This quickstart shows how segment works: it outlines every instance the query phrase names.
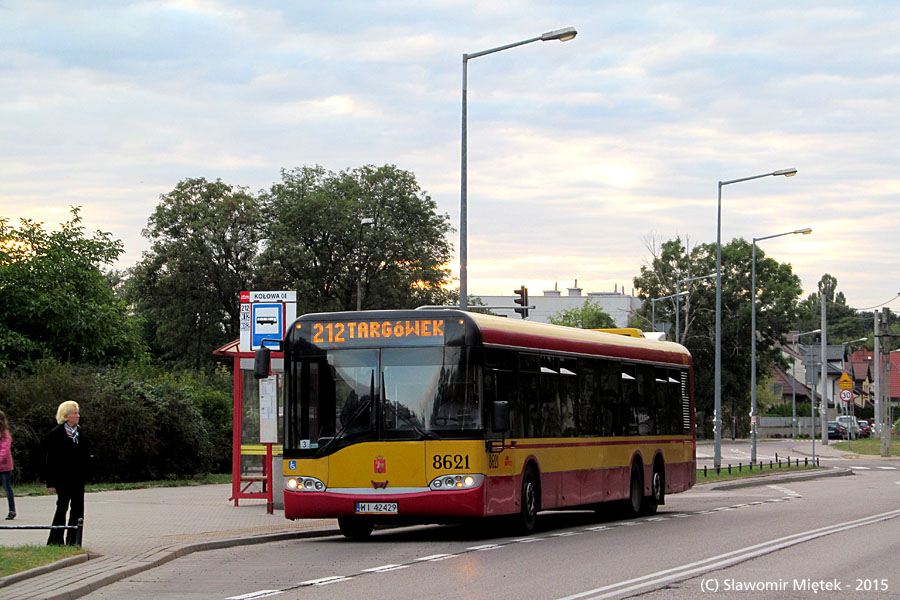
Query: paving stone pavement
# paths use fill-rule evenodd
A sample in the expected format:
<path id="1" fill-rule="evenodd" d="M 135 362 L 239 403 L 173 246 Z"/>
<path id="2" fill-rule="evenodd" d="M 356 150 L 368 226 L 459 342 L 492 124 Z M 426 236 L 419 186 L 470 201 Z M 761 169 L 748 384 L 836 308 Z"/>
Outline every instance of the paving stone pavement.
<path id="1" fill-rule="evenodd" d="M 331 519 L 287 521 L 279 509 L 267 515 L 265 500 L 241 500 L 238 507 L 230 500 L 231 484 L 86 493 L 83 548 L 89 551 L 90 559 L 43 571 L 26 572 L 0 579 L 0 600 L 49 600 L 78 598 L 113 582 L 195 551 L 299 537 L 337 534 L 337 521 Z M 55 506 L 55 496 L 16 497 L 18 517 L 5 525 L 47 525 L 51 522 Z M 0 546 L 14 546 L 26 544 L 46 544 L 47 530 L 0 530 Z"/>

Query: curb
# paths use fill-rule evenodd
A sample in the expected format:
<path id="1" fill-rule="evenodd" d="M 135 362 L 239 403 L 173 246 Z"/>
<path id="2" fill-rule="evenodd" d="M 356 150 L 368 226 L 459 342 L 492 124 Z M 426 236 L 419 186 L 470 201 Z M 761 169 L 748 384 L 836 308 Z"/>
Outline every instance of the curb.
<path id="1" fill-rule="evenodd" d="M 160 550 L 155 557 L 148 560 L 132 560 L 133 565 L 117 568 L 91 582 L 78 585 L 53 595 L 46 596 L 43 600 L 68 600 L 87 595 L 103 587 L 144 571 L 160 566 L 172 560 L 197 552 L 296 539 L 324 537 L 340 534 L 338 529 L 320 529 L 292 532 L 285 532 L 249 537 L 241 537 L 181 545 Z M 91 558 L 99 558 L 100 555 L 83 554 L 75 557 L 71 557 L 46 565 L 11 575 L 0 579 L 0 588 L 31 578 L 40 576 L 70 566 L 86 562 Z"/>
<path id="2" fill-rule="evenodd" d="M 65 558 L 58 561 L 16 573 L 0 578 L 0 588 L 2 588 L 26 579 L 43 575 L 58 569 L 88 561 L 90 558 L 90 553 L 84 553 L 79 555 Z"/>
<path id="3" fill-rule="evenodd" d="M 694 487 L 704 486 L 714 490 L 730 490 L 771 484 L 774 482 L 791 482 L 812 480 L 827 477 L 850 476 L 855 475 L 851 469 L 840 467 L 826 467 L 810 472 L 799 471 L 798 472 L 756 476 L 737 481 L 720 483 L 700 484 Z"/>

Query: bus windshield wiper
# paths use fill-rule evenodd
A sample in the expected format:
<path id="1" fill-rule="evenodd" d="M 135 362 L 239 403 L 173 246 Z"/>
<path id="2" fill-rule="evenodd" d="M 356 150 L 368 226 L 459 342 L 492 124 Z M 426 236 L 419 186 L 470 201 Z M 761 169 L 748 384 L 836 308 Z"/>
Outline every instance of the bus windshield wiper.
<path id="1" fill-rule="evenodd" d="M 374 370 L 370 375 L 370 393 L 366 399 L 359 404 L 339 432 L 323 446 L 318 451 L 319 456 L 326 454 L 329 450 L 336 446 L 339 441 L 344 438 L 347 431 L 350 427 L 361 416 L 363 412 L 373 404 L 374 392 Z"/>

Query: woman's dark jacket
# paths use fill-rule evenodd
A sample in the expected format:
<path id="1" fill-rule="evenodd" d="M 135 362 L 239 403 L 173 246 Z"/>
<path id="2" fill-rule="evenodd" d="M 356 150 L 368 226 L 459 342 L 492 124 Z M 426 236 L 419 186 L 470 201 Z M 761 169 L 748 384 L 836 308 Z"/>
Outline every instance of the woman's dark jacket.
<path id="1" fill-rule="evenodd" d="M 65 424 L 61 424 L 50 431 L 45 441 L 46 456 L 44 474 L 44 480 L 47 487 L 57 488 L 75 484 L 83 484 L 89 479 L 89 445 L 83 429 L 79 425 L 77 443 L 74 443 L 65 431 Z"/>

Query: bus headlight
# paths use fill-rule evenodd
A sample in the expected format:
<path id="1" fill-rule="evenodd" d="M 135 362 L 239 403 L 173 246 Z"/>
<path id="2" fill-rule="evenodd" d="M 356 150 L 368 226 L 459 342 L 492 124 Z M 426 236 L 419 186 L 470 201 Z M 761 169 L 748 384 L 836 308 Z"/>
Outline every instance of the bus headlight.
<path id="1" fill-rule="evenodd" d="M 470 475 L 443 475 L 434 479 L 429 485 L 429 488 L 433 490 L 465 490 L 477 488 L 483 483 L 484 475 L 478 474 L 472 474 Z"/>
<path id="2" fill-rule="evenodd" d="M 322 481 L 312 477 L 291 477 L 285 481 L 285 488 L 292 491 L 311 492 L 315 491 L 320 492 L 325 490 L 325 486 Z"/>

